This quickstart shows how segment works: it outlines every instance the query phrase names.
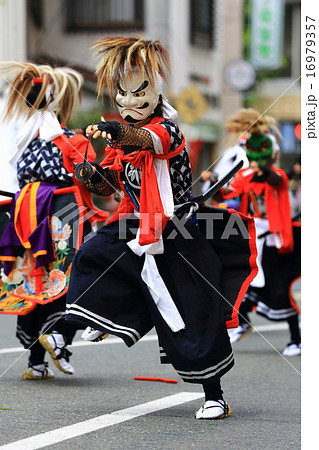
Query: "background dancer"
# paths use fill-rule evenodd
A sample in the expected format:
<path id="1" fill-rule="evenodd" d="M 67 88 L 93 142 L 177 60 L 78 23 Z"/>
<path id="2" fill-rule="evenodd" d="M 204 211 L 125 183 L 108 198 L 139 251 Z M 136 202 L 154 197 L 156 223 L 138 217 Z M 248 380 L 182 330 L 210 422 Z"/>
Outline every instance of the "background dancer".
<path id="1" fill-rule="evenodd" d="M 65 346 L 70 345 L 78 326 L 65 322 L 65 302 L 72 257 L 85 235 L 91 231 L 90 221 L 84 221 L 84 211 L 90 212 L 91 220 L 106 220 L 108 215 L 105 211 L 97 210 L 92 202 L 90 194 L 73 177 L 74 165 L 82 160 L 86 150 L 88 160 L 94 161 L 95 153 L 92 146 L 84 136 L 77 135 L 62 125 L 68 123 L 81 97 L 82 75 L 70 68 L 56 68 L 28 63 L 2 62 L 1 69 L 10 86 L 7 107 L 6 118 L 16 117 L 27 120 L 16 139 L 17 149 L 10 162 L 16 169 L 20 190 L 12 201 L 10 221 L 8 217 L 6 201 L 1 207 L 1 225 L 0 258 L 2 262 L 0 312 L 6 314 L 18 314 L 16 335 L 23 346 L 30 351 L 28 368 L 21 376 L 27 380 L 49 379 L 55 376 L 44 361 L 47 349 L 58 369 L 67 374 L 74 374 L 74 369 L 69 361 L 70 353 Z M 69 219 L 61 218 L 63 209 L 68 209 Z M 70 213 L 72 203 L 76 208 Z"/>
<path id="2" fill-rule="evenodd" d="M 300 277 L 300 223 L 292 223 L 288 189 L 288 178 L 285 172 L 273 165 L 278 154 L 278 148 L 274 149 L 273 144 L 273 138 L 265 129 L 265 124 L 273 122 L 268 118 L 266 122 L 259 114 L 260 119 L 256 120 L 249 129 L 251 135 L 246 142 L 247 156 L 250 162 L 250 167 L 239 171 L 234 178 L 229 187 L 221 190 L 221 199 L 227 199 L 240 196 L 240 204 L 239 211 L 254 217 L 257 234 L 256 242 L 258 253 L 257 262 L 259 269 L 258 274 L 251 284 L 240 307 L 239 314 L 239 327 L 230 333 L 231 343 L 239 341 L 252 330 L 248 315 L 253 309 L 270 320 L 286 320 L 289 326 L 290 336 L 290 341 L 282 354 L 286 356 L 293 356 L 301 354 L 301 340 L 298 317 L 300 311 L 291 293 L 291 287 L 293 282 Z"/>

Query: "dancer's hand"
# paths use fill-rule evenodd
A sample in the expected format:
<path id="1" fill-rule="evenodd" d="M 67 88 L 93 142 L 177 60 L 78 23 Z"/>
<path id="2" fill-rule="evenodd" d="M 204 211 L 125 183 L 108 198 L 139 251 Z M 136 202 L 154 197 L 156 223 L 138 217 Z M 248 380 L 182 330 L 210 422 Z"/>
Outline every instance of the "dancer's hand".
<path id="1" fill-rule="evenodd" d="M 255 171 L 258 176 L 261 176 L 263 173 L 258 164 L 256 161 L 251 161 L 250 166 L 251 169 Z"/>
<path id="2" fill-rule="evenodd" d="M 89 125 L 86 129 L 86 135 L 89 139 L 91 137 L 94 139 L 98 138 L 102 133 L 102 137 L 106 138 L 106 134 L 104 131 L 105 136 L 103 136 L 102 132 L 99 130 L 97 125 Z"/>
<path id="3" fill-rule="evenodd" d="M 86 131 L 86 135 L 95 139 L 101 136 L 102 138 L 112 140 L 116 140 L 118 135 L 120 123 L 116 121 L 102 121 L 95 125 L 91 125 L 87 127 Z"/>

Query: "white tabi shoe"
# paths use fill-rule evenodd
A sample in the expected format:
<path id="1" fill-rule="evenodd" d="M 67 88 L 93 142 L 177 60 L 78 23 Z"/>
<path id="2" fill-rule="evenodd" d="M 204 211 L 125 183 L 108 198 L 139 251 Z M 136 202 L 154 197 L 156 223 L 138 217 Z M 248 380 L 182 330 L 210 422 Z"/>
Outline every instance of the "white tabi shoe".
<path id="1" fill-rule="evenodd" d="M 89 341 L 98 342 L 108 337 L 109 335 L 108 333 L 104 333 L 103 331 L 96 330 L 91 327 L 87 327 L 84 331 L 81 336 L 85 341 Z"/>
<path id="2" fill-rule="evenodd" d="M 283 350 L 282 355 L 285 356 L 296 356 L 301 355 L 301 343 L 297 344 L 293 343 L 291 343 Z"/>
<path id="3" fill-rule="evenodd" d="M 210 400 L 205 402 L 204 406 L 203 406 L 196 412 L 195 417 L 197 419 L 207 419 L 212 420 L 221 419 L 225 417 L 228 417 L 231 413 L 231 407 L 223 400 L 214 401 Z"/>
<path id="4" fill-rule="evenodd" d="M 30 365 L 26 371 L 21 374 L 22 378 L 26 380 L 41 380 L 54 378 L 54 374 L 47 366 L 47 362 L 42 364 L 32 366 Z"/>
<path id="5" fill-rule="evenodd" d="M 46 335 L 42 335 L 39 337 L 39 341 L 44 348 L 48 351 L 54 363 L 59 370 L 65 373 L 70 375 L 74 374 L 75 370 L 69 362 L 69 357 L 73 354 L 68 350 L 66 349 L 65 345 L 65 341 L 63 335 L 56 333 Z"/>
<path id="6" fill-rule="evenodd" d="M 239 341 L 242 339 L 249 333 L 253 330 L 253 327 L 251 325 L 247 324 L 239 325 L 239 326 L 233 330 L 232 329 L 229 333 L 230 343 L 234 343 Z"/>

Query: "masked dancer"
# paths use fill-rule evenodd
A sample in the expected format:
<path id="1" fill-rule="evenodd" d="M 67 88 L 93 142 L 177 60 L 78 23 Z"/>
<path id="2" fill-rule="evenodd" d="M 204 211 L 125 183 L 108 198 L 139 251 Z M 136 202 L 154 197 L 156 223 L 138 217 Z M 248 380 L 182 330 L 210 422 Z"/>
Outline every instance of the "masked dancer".
<path id="1" fill-rule="evenodd" d="M 239 302 L 245 286 L 253 276 L 250 240 L 238 239 L 245 244 L 240 251 L 233 240 L 225 243 L 240 256 L 234 283 L 230 285 L 226 280 L 228 272 L 212 243 L 206 240 L 203 227 L 191 212 L 187 215 L 182 226 L 173 226 L 180 220 L 178 208 L 189 200 L 192 180 L 191 171 L 184 135 L 176 123 L 177 113 L 164 96 L 162 82 L 167 80 L 166 71 L 170 65 L 167 49 L 158 41 L 150 41 L 136 37 L 107 37 L 99 40 L 93 47 L 101 57 L 97 70 L 99 95 L 103 97 L 106 87 L 124 121 L 101 122 L 87 128 L 87 134 L 95 138 L 101 136 L 107 139 L 106 158 L 100 165 L 94 164 L 89 171 L 82 166 L 80 177 L 87 189 L 100 195 L 107 196 L 120 186 L 125 194 L 116 214 L 93 238 L 81 246 L 72 266 L 71 281 L 67 299 L 67 320 L 76 321 L 89 327 L 82 336 L 87 340 L 96 340 L 110 333 L 122 338 L 127 346 L 132 346 L 155 326 L 159 342 L 161 363 L 171 363 L 184 381 L 202 384 L 205 394 L 205 403 L 196 414 L 196 419 L 215 419 L 228 416 L 231 410 L 223 397 L 220 378 L 235 364 L 225 322 L 225 297 Z M 227 320 L 236 322 L 237 318 L 232 304 Z M 224 242 L 216 231 L 216 246 Z M 225 210 L 223 219 L 228 220 L 230 214 Z M 249 227 L 252 222 L 245 220 L 245 226 Z"/>
<path id="2" fill-rule="evenodd" d="M 250 162 L 250 167 L 240 170 L 228 187 L 222 190 L 222 198 L 226 200 L 236 197 L 240 198 L 239 211 L 254 218 L 256 227 L 256 244 L 258 252 L 257 262 L 259 271 L 248 290 L 240 307 L 239 314 L 239 327 L 230 333 L 232 343 L 239 341 L 253 330 L 248 314 L 253 310 L 272 321 L 287 321 L 289 326 L 290 340 L 282 353 L 286 356 L 295 356 L 301 354 L 301 336 L 299 326 L 299 307 L 292 294 L 292 285 L 300 276 L 300 221 L 292 221 L 288 187 L 288 178 L 285 171 L 274 165 L 278 154 L 279 145 L 275 140 L 275 136 L 271 131 L 274 126 L 274 120 L 270 117 L 263 117 L 254 109 L 249 130 L 250 136 L 246 141 L 247 157 Z"/>

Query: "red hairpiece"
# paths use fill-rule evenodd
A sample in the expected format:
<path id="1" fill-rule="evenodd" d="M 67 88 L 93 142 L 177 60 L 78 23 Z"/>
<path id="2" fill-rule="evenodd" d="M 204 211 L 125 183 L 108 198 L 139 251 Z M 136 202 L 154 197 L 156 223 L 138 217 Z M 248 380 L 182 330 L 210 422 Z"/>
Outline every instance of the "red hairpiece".
<path id="1" fill-rule="evenodd" d="M 32 85 L 34 86 L 40 84 L 44 83 L 43 82 L 43 78 L 34 78 L 32 81 Z"/>

